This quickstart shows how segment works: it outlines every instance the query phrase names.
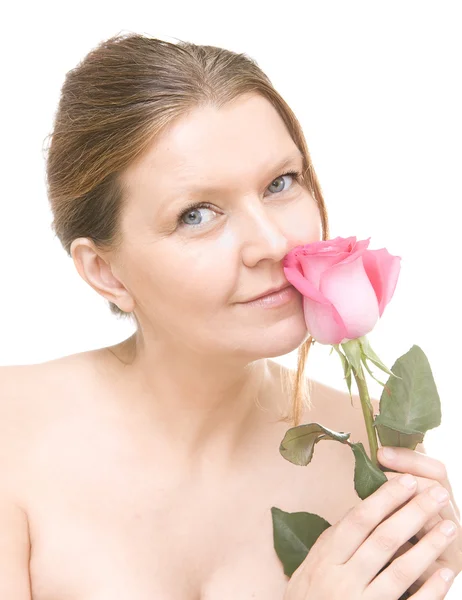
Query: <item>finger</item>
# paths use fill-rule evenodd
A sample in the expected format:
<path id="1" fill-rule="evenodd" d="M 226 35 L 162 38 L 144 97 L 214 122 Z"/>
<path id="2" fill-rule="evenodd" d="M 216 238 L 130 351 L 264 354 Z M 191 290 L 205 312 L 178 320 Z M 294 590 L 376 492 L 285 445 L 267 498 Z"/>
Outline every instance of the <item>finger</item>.
<path id="1" fill-rule="evenodd" d="M 460 527 L 460 512 L 456 507 L 453 495 L 449 484 L 449 490 L 447 485 L 443 486 L 450 492 L 450 503 L 440 511 L 440 515 L 441 519 L 447 519 L 454 520 Z M 437 483 L 435 480 L 417 476 L 418 485 L 417 486 L 416 494 L 421 492 Z M 403 473 L 397 472 L 384 472 L 385 475 L 389 481 L 394 478 L 398 477 Z M 436 520 L 432 523 L 435 524 Z"/>
<path id="2" fill-rule="evenodd" d="M 443 560 L 444 553 L 447 549 L 438 557 L 438 560 L 433 562 L 416 580 L 414 583 L 409 586 L 408 590 L 411 594 L 419 590 L 422 586 L 434 573 L 442 568 L 442 566 L 452 566 L 448 563 Z M 414 544 L 408 542 L 403 545 L 393 557 L 393 559 L 398 558 L 404 554 L 414 546 Z M 454 543 L 453 541 L 449 547 Z"/>
<path id="3" fill-rule="evenodd" d="M 442 577 L 442 574 L 449 571 L 446 569 L 440 569 L 434 573 L 415 594 L 413 594 L 410 600 L 441 600 L 445 598 L 454 580 L 454 574 L 447 580 Z"/>
<path id="4" fill-rule="evenodd" d="M 379 461 L 385 466 L 401 472 L 411 473 L 416 476 L 432 479 L 437 481 L 446 487 L 450 488 L 446 466 L 439 460 L 422 453 L 407 448 L 395 447 L 381 447 L 378 452 L 377 456 Z M 385 455 L 392 452 L 394 456 L 390 457 Z"/>
<path id="5" fill-rule="evenodd" d="M 416 585 L 412 584 L 407 590 L 411 593 L 410 600 L 439 600 L 445 598 L 454 581 L 454 574 L 451 570 L 438 568 L 431 575 L 431 576 L 420 585 Z M 384 590 L 381 596 L 373 596 L 374 600 L 389 598 L 388 592 Z M 447 579 L 442 577 L 442 575 L 446 570 L 453 574 Z M 365 597 L 369 599 L 369 594 Z"/>
<path id="6" fill-rule="evenodd" d="M 387 471 L 382 473 L 388 478 L 386 479 L 390 480 L 396 477 L 398 477 L 404 473 L 409 473 L 416 477 L 418 484 L 417 492 L 423 491 L 426 487 L 430 487 L 431 485 L 435 485 L 435 483 L 439 483 L 437 480 L 426 477 L 417 476 L 413 473 L 409 471 Z"/>
<path id="7" fill-rule="evenodd" d="M 444 550 L 440 555 L 437 562 L 433 564 L 419 577 L 417 589 L 437 570 L 443 566 L 447 566 L 454 569 L 458 574 L 462 567 L 461 557 L 462 547 L 462 529 L 458 520 L 453 519 L 454 512 L 447 506 L 440 511 L 439 514 L 428 520 L 418 533 L 417 533 L 400 548 L 393 557 L 393 560 L 404 554 L 437 525 L 444 521 L 450 521 L 454 523 L 457 529 L 457 532 L 453 540 Z"/>
<path id="8" fill-rule="evenodd" d="M 437 483 L 434 487 L 427 489 L 413 498 L 397 512 L 378 526 L 358 549 L 349 561 L 353 569 L 355 568 L 370 582 L 380 570 L 393 556 L 414 534 L 420 530 L 429 518 L 437 514 L 444 502 L 448 502 L 447 491 L 445 500 L 439 502 L 438 493 L 446 490 Z"/>
<path id="9" fill-rule="evenodd" d="M 422 587 L 428 579 L 429 579 L 433 576 L 435 572 L 440 571 L 444 567 L 451 567 L 438 559 L 431 564 L 419 577 L 409 588 L 409 592 L 414 593 Z"/>
<path id="10" fill-rule="evenodd" d="M 453 525 L 448 521 L 444 521 L 436 527 L 415 546 L 405 554 L 396 559 L 369 584 L 368 591 L 372 597 L 380 597 L 380 590 L 387 590 L 388 593 L 393 592 L 398 597 L 406 591 L 419 577 L 426 569 L 430 567 L 442 552 L 451 542 L 454 537 L 456 529 L 452 528 L 452 534 L 444 532 L 449 532 L 448 525 Z"/>
<path id="11" fill-rule="evenodd" d="M 440 515 L 442 513 L 438 513 L 438 514 L 434 516 L 429 518 L 428 520 L 419 531 L 415 535 L 416 538 L 420 539 L 426 534 L 434 528 L 437 524 L 443 520 Z M 453 520 L 449 517 L 446 517 L 450 520 Z"/>
<path id="12" fill-rule="evenodd" d="M 446 519 L 453 520 L 456 524 L 459 530 L 461 529 L 461 525 L 454 509 L 452 502 L 452 500 L 450 500 L 448 504 L 442 508 L 439 512 L 439 517 L 440 515 L 441 519 Z"/>
<path id="13" fill-rule="evenodd" d="M 433 529 L 436 524 L 443 520 L 452 520 L 456 525 L 460 536 L 462 533 L 462 528 L 458 518 L 457 517 L 451 502 L 449 500 L 448 504 L 441 508 L 437 514 L 429 518 L 428 520 L 417 534 L 415 534 L 417 538 L 421 537 Z"/>
<path id="14" fill-rule="evenodd" d="M 417 487 L 415 492 L 415 496 L 416 495 L 433 486 L 437 483 L 435 480 L 431 480 L 426 478 L 416 477 L 417 481 Z M 386 477 L 390 481 L 402 475 L 402 473 L 396 472 L 385 472 Z M 431 524 L 426 531 L 429 531 L 440 519 L 436 514 L 434 517 L 430 517 L 429 520 Z M 391 516 L 402 507 L 396 507 L 397 508 L 386 517 Z M 445 519 L 446 518 L 453 519 L 453 516 L 446 515 Z M 425 529 L 426 525 L 424 525 L 422 529 Z"/>
<path id="15" fill-rule="evenodd" d="M 406 487 L 406 479 L 409 486 L 409 477 L 401 476 L 384 483 L 379 489 L 356 505 L 341 519 L 328 530 L 333 538 L 333 543 L 329 544 L 329 557 L 332 563 L 339 565 L 343 564 L 349 560 L 378 524 L 394 510 L 410 499 L 414 495 L 417 484 L 416 478 L 411 477 L 411 487 Z"/>
<path id="16" fill-rule="evenodd" d="M 460 519 L 461 514 L 455 498 L 452 486 L 449 480 L 446 466 L 443 462 L 418 451 L 399 447 L 381 447 L 377 453 L 377 457 L 381 464 L 398 472 L 405 473 L 410 473 L 418 477 L 425 477 L 437 481 L 447 489 L 450 493 L 454 511 L 458 519 Z M 393 458 L 384 456 L 390 451 L 394 454 Z"/>

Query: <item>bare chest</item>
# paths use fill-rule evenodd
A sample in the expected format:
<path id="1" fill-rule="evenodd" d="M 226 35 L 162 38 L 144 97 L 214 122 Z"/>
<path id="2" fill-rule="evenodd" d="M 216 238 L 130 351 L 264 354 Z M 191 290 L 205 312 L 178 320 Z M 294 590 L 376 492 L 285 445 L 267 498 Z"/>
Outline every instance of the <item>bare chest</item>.
<path id="1" fill-rule="evenodd" d="M 50 427 L 35 450 L 28 509 L 30 521 L 32 549 L 30 567 L 34 600 L 162 600 L 251 600 L 282 600 L 288 580 L 273 547 L 271 511 L 272 505 L 290 512 L 302 510 L 319 514 L 333 523 L 358 501 L 352 485 L 353 460 L 346 448 L 334 443 L 318 444 L 315 459 L 308 467 L 295 466 L 284 460 L 278 452 L 280 426 L 266 453 L 238 469 L 226 470 L 210 478 L 201 467 L 187 471 L 176 467 L 168 448 L 156 444 L 145 430 L 121 429 L 108 421 L 89 420 L 88 415 L 81 419 L 63 420 Z"/>

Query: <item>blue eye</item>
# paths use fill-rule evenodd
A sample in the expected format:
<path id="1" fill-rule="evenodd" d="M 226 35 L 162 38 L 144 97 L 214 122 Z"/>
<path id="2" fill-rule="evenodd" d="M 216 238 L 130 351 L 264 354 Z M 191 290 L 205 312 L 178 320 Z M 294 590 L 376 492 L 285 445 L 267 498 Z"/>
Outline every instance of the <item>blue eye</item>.
<path id="1" fill-rule="evenodd" d="M 289 172 L 282 175 L 281 175 L 274 180 L 273 181 L 269 187 L 268 185 L 269 189 L 274 183 L 275 182 L 289 176 L 293 178 L 297 181 L 298 181 L 301 175 L 299 173 L 295 172 Z M 287 191 L 284 185 L 284 189 L 281 191 Z M 278 193 L 282 190 L 276 190 L 276 193 Z"/>
<path id="2" fill-rule="evenodd" d="M 185 227 L 189 225 L 189 228 L 195 228 L 203 226 L 203 223 L 186 223 L 183 221 L 183 217 L 190 217 L 197 211 L 204 208 L 216 213 L 213 207 L 208 203 L 192 203 L 178 215 L 177 222 L 180 227 Z M 292 171 L 283 174 L 274 179 L 268 187 L 268 189 L 276 182 L 286 177 L 290 176 L 298 182 L 300 182 L 302 175 L 300 172 Z M 272 195 L 276 195 L 290 190 L 292 187 L 291 185 L 287 190 L 285 184 L 283 189 L 276 190 Z"/>
<path id="3" fill-rule="evenodd" d="M 213 211 L 211 212 L 215 212 L 209 203 L 200 203 L 198 204 L 191 204 L 179 215 L 178 220 L 178 224 L 183 227 L 189 225 L 194 228 L 203 225 L 203 223 L 187 223 L 183 222 L 183 217 L 189 217 L 193 215 L 197 211 L 204 208 Z"/>

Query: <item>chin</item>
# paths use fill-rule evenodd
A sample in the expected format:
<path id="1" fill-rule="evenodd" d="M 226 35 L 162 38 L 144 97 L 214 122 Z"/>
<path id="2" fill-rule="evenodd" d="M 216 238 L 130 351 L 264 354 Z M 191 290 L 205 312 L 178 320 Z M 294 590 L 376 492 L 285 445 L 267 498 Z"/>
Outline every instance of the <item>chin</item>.
<path id="1" fill-rule="evenodd" d="M 239 345 L 241 350 L 247 350 L 255 359 L 262 358 L 270 358 L 285 355 L 299 348 L 308 338 L 310 334 L 307 330 L 303 312 L 275 321 L 271 324 L 267 323 L 264 327 L 257 325 L 252 330 L 247 332 L 245 341 Z"/>
<path id="2" fill-rule="evenodd" d="M 267 350 L 266 355 L 268 358 L 285 355 L 296 350 L 307 340 L 310 335 L 306 328 L 306 324 L 303 322 L 302 328 L 293 331 L 285 336 L 281 336 L 280 338 L 274 338 L 266 343 Z"/>

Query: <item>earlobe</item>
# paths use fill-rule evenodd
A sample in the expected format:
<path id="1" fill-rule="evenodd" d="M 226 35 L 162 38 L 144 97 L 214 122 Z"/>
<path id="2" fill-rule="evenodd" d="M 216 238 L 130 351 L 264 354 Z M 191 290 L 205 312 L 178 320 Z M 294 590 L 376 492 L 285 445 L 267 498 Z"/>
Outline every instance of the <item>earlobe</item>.
<path id="1" fill-rule="evenodd" d="M 79 274 L 86 283 L 107 300 L 118 306 L 123 312 L 132 312 L 133 302 L 124 286 L 113 273 L 111 263 L 98 253 L 91 242 L 85 238 L 80 238 L 73 241 L 71 247 L 71 252 L 74 263 Z M 123 301 L 126 295 L 128 302 Z"/>
<path id="2" fill-rule="evenodd" d="M 133 312 L 135 305 L 133 299 L 124 285 L 113 273 L 112 265 L 96 254 L 96 260 L 99 266 L 99 275 L 101 287 L 97 291 L 108 300 L 116 305 L 121 311 L 128 313 Z"/>

